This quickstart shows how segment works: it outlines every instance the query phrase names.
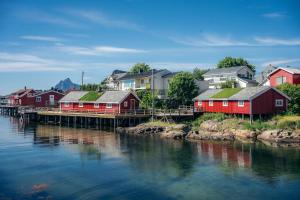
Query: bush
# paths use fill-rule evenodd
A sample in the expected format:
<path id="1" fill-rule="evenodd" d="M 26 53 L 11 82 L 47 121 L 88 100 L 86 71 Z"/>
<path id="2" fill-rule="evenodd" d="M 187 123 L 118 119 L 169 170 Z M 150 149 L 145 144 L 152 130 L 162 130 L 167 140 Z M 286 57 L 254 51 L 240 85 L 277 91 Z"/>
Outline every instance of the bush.
<path id="1" fill-rule="evenodd" d="M 291 98 L 291 100 L 288 105 L 288 112 L 294 114 L 300 114 L 300 85 L 297 85 L 285 83 L 277 87 L 278 89 L 287 95 Z"/>
<path id="2" fill-rule="evenodd" d="M 268 123 L 261 121 L 253 121 L 253 122 L 251 125 L 250 122 L 243 122 L 242 124 L 245 129 L 256 131 L 254 130 L 265 130 L 271 128 L 271 127 Z"/>

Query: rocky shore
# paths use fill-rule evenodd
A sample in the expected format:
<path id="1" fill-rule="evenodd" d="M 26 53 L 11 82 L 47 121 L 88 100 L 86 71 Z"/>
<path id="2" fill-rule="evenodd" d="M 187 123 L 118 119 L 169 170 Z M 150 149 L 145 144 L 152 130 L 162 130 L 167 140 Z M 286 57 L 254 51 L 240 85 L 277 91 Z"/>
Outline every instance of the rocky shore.
<path id="1" fill-rule="evenodd" d="M 251 142 L 258 140 L 271 143 L 294 143 L 300 144 L 300 129 L 293 130 L 277 129 L 260 131 L 262 130 L 246 130 L 239 126 L 232 128 L 233 119 L 227 119 L 220 122 L 212 120 L 208 120 L 202 123 L 201 123 L 200 127 L 192 129 L 188 126 L 184 124 L 177 124 L 173 126 L 168 126 L 156 125 L 145 123 L 146 124 L 141 124 L 135 127 L 125 128 L 118 127 L 116 132 L 122 134 L 139 135 L 158 136 L 162 138 L 182 139 L 193 140 L 208 140 L 229 141 L 233 141 L 235 140 Z"/>

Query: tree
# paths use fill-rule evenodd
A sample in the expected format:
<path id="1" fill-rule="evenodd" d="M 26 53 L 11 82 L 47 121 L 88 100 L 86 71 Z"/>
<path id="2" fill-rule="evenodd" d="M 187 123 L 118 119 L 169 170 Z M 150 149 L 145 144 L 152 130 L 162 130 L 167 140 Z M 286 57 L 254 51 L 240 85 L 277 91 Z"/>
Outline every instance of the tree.
<path id="1" fill-rule="evenodd" d="M 80 86 L 80 90 L 85 91 L 93 91 L 102 92 L 106 90 L 107 88 L 108 87 L 104 84 L 85 84 Z"/>
<path id="2" fill-rule="evenodd" d="M 236 86 L 236 81 L 232 80 L 227 80 L 226 82 L 222 83 L 221 82 L 221 86 L 222 90 L 224 88 L 235 88 Z"/>
<path id="3" fill-rule="evenodd" d="M 254 73 L 255 71 L 255 66 L 251 64 L 246 60 L 242 58 L 225 57 L 223 60 L 219 61 L 218 65 L 216 66 L 219 68 L 226 68 L 238 66 L 248 66 Z"/>
<path id="4" fill-rule="evenodd" d="M 278 86 L 277 88 L 291 98 L 291 100 L 288 105 L 288 112 L 299 115 L 300 113 L 300 85 L 297 85 L 286 83 L 283 84 Z"/>
<path id="5" fill-rule="evenodd" d="M 170 80 L 169 86 L 168 95 L 168 96 L 170 100 L 173 104 L 173 107 L 181 105 L 188 105 L 192 104 L 192 100 L 198 93 L 198 87 L 195 83 L 195 80 L 192 73 L 187 72 L 181 72 L 177 74 Z"/>
<path id="6" fill-rule="evenodd" d="M 135 73 L 140 73 L 149 71 L 152 69 L 149 67 L 150 66 L 144 63 L 138 63 L 134 65 L 130 70 L 130 72 Z"/>
<path id="7" fill-rule="evenodd" d="M 152 107 L 152 103 L 154 99 L 155 106 L 156 108 L 156 105 L 159 101 L 157 94 L 154 94 L 154 98 L 153 99 L 152 92 L 151 90 L 137 90 L 136 92 L 137 96 L 141 99 L 141 106 L 142 108 L 146 108 L 147 109 Z"/>
<path id="8" fill-rule="evenodd" d="M 203 74 L 204 74 L 209 70 L 205 69 L 200 69 L 196 67 L 197 68 L 194 68 L 193 72 L 193 76 L 195 80 L 204 80 Z"/>

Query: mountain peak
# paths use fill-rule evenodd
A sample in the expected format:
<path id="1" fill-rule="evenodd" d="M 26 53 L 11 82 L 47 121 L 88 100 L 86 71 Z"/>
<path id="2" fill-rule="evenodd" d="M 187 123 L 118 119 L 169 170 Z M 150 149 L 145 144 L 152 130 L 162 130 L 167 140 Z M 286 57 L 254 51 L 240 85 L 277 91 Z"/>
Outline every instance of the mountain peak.
<path id="1" fill-rule="evenodd" d="M 55 85 L 55 88 L 60 90 L 65 91 L 72 89 L 79 89 L 80 87 L 79 85 L 72 82 L 70 78 L 66 78 L 66 79 L 59 81 L 59 83 Z"/>

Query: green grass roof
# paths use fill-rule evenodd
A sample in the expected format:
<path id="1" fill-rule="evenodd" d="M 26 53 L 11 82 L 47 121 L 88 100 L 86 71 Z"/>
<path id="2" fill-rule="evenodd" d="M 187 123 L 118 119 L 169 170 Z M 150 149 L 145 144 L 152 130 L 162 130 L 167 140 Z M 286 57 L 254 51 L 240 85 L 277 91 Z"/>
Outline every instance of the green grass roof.
<path id="1" fill-rule="evenodd" d="M 242 88 L 226 88 L 216 94 L 210 97 L 213 98 L 228 98 L 242 90 Z"/>
<path id="2" fill-rule="evenodd" d="M 89 92 L 82 97 L 81 96 L 80 101 L 95 101 L 103 94 L 93 91 L 91 91 Z"/>

